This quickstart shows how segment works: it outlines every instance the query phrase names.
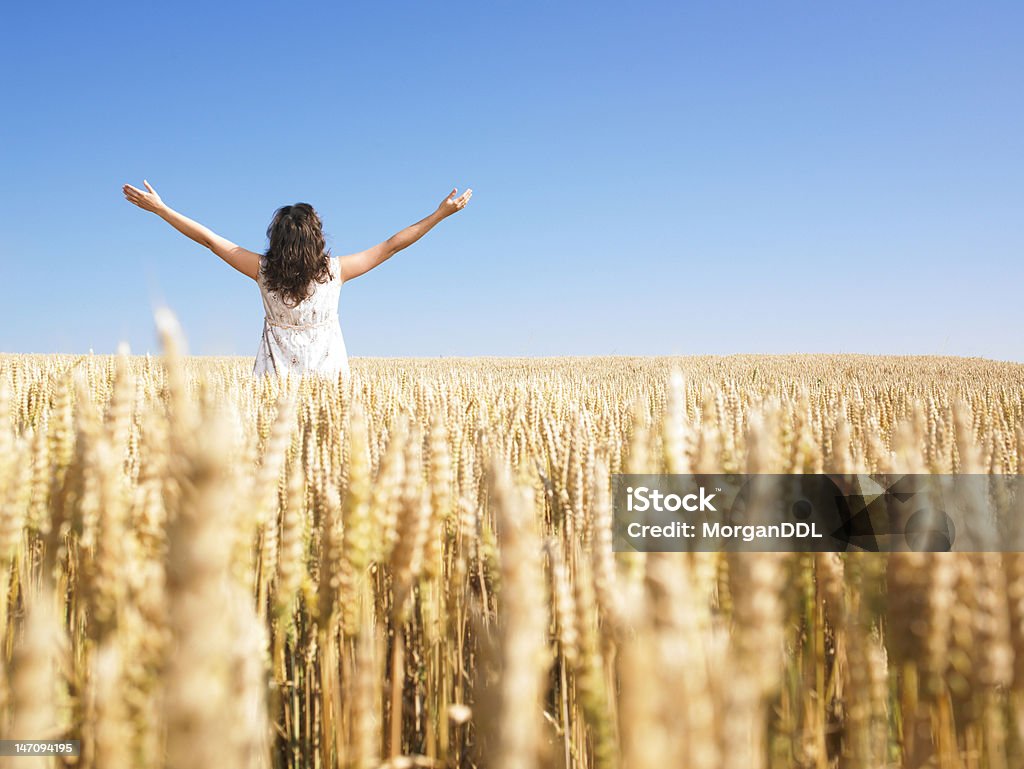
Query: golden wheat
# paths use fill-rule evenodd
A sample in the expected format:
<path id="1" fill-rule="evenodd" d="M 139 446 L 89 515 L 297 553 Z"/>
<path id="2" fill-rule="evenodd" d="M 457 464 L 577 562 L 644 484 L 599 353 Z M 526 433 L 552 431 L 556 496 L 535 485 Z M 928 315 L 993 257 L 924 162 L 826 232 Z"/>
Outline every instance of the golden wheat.
<path id="1" fill-rule="evenodd" d="M 620 554 L 612 552 L 610 476 L 618 472 L 965 472 L 1024 473 L 1024 366 L 976 359 L 842 355 L 547 359 L 357 360 L 349 381 L 252 379 L 247 359 L 187 357 L 173 317 L 160 316 L 164 357 L 0 355 L 0 737 L 81 739 L 83 768 L 432 767 L 826 767 L 932 766 L 995 769 L 1024 765 L 1024 564 L 1016 554 Z"/>

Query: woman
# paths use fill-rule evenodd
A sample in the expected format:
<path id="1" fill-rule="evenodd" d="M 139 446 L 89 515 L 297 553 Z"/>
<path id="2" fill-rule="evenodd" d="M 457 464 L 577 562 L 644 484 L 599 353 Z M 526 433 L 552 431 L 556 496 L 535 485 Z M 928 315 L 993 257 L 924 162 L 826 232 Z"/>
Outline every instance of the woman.
<path id="1" fill-rule="evenodd" d="M 256 281 L 261 291 L 265 312 L 263 333 L 254 368 L 254 375 L 313 373 L 333 377 L 349 372 L 346 349 L 338 318 L 338 300 L 342 283 L 364 274 L 419 239 L 443 219 L 465 207 L 473 193 L 470 188 L 457 197 L 457 189 L 453 189 L 432 214 L 367 250 L 341 257 L 332 257 L 326 249 L 321 220 L 313 207 L 304 202 L 279 208 L 267 230 L 269 243 L 266 253 L 261 255 L 238 246 L 167 206 L 149 183 L 144 179 L 145 191 L 126 184 L 123 188 L 125 198 L 142 209 L 155 213 L 180 232 L 209 249 L 237 270 Z"/>

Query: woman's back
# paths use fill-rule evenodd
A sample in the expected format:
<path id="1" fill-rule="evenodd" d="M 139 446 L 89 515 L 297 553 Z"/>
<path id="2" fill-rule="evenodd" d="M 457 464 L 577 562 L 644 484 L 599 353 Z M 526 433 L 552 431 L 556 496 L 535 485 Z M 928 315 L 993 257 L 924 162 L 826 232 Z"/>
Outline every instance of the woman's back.
<path id="1" fill-rule="evenodd" d="M 312 281 L 309 296 L 294 306 L 290 306 L 278 292 L 269 290 L 264 283 L 262 263 L 257 279 L 265 311 L 265 319 L 262 337 L 254 368 L 255 375 L 289 372 L 293 374 L 314 373 L 332 377 L 349 372 L 347 354 L 338 316 L 338 305 L 342 283 L 339 259 L 330 257 L 330 279 L 324 283 Z"/>

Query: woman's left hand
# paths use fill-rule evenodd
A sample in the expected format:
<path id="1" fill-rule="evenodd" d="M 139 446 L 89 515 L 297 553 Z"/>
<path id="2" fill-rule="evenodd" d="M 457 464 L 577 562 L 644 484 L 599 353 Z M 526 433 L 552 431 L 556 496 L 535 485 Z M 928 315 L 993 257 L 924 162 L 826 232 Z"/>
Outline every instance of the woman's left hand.
<path id="1" fill-rule="evenodd" d="M 144 179 L 144 184 L 148 192 L 139 189 L 131 185 L 125 184 L 123 187 L 123 193 L 128 201 L 145 210 L 157 213 L 165 207 L 165 205 L 160 197 L 153 187 Z"/>

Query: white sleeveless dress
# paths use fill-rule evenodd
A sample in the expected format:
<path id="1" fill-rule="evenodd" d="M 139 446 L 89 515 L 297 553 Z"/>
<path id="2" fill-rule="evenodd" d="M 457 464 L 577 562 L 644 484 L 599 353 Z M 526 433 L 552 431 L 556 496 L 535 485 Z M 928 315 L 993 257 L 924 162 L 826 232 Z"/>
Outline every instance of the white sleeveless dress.
<path id="1" fill-rule="evenodd" d="M 256 357 L 253 373 L 257 377 L 266 374 L 296 374 L 313 373 L 334 378 L 340 374 L 349 375 L 349 367 L 346 348 L 339 321 L 338 308 L 341 287 L 340 260 L 336 257 L 330 257 L 331 279 L 326 283 L 313 282 L 313 293 L 295 307 L 288 306 L 276 292 L 269 291 L 263 283 L 262 262 L 257 278 L 265 311 L 265 318 L 261 342 Z"/>

